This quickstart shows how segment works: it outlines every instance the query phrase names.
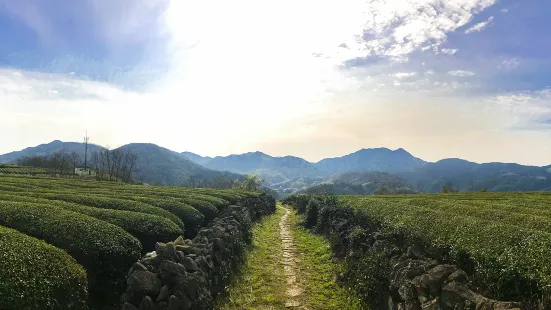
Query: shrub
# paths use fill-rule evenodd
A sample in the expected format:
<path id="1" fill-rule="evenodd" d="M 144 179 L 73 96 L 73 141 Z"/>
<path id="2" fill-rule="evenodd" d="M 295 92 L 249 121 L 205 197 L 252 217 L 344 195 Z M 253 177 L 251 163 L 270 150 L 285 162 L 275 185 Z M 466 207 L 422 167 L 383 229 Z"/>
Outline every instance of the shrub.
<path id="1" fill-rule="evenodd" d="M 25 235 L 14 230 L 0 226 L 0 309 L 10 310 L 29 309 L 33 310 L 46 309 L 85 309 L 88 295 L 87 286 L 86 271 L 69 255 L 64 251 L 32 237 Z"/>
<path id="2" fill-rule="evenodd" d="M 358 296 L 362 305 L 362 309 L 384 309 L 387 302 L 389 293 L 388 288 L 390 284 L 388 280 L 391 271 L 390 262 L 384 253 L 377 251 L 373 249 L 369 249 L 358 257 L 351 257 L 347 258 L 343 275 L 346 280 L 346 284 L 352 288 Z"/>
<path id="3" fill-rule="evenodd" d="M 94 207 L 108 209 L 131 211 L 160 216 L 171 220 L 183 229 L 184 227 L 184 223 L 177 216 L 166 210 L 143 203 L 139 202 L 103 196 L 85 195 L 74 193 L 70 194 L 66 193 L 59 194 L 51 193 L 45 193 L 41 194 L 38 194 L 38 197 L 54 200 L 61 200 Z"/>
<path id="4" fill-rule="evenodd" d="M 153 250 L 156 242 L 166 242 L 174 240 L 181 235 L 182 231 L 175 223 L 168 219 L 158 216 L 128 211 L 95 208 L 63 201 L 34 198 L 29 196 L 11 195 L 0 194 L 0 200 L 24 202 L 37 203 L 50 206 L 54 206 L 93 217 L 107 222 L 122 228 L 140 241 L 143 251 L 149 251 Z"/>
<path id="5" fill-rule="evenodd" d="M 86 268 L 89 285 L 89 291 L 92 303 L 109 304 L 116 303 L 125 283 L 125 276 L 128 269 L 140 256 L 141 247 L 138 240 L 119 227 L 94 218 L 57 207 L 37 204 L 0 201 L 0 225 L 15 229 L 26 234 L 45 241 L 68 252 L 79 263 Z"/>

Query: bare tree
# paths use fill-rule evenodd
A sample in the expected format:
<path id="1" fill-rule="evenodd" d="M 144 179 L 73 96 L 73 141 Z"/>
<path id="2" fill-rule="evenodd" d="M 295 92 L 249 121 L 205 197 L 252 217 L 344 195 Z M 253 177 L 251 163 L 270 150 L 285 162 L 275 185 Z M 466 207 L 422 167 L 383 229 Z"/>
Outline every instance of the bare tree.
<path id="1" fill-rule="evenodd" d="M 81 158 L 79 154 L 76 152 L 74 151 L 70 153 L 70 160 L 72 168 L 72 177 L 75 178 L 76 170 L 76 169 L 81 162 Z"/>

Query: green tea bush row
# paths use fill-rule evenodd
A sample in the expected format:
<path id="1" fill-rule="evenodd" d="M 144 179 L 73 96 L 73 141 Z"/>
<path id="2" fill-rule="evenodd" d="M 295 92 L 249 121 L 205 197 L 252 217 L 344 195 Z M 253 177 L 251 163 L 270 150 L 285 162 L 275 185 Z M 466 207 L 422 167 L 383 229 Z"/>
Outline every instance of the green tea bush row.
<path id="1" fill-rule="evenodd" d="M 0 201 L 0 225 L 14 229 L 33 237 L 43 240 L 52 245 L 65 250 L 80 264 L 85 268 L 87 272 L 91 301 L 106 304 L 116 303 L 120 291 L 124 288 L 125 276 L 128 269 L 140 256 L 141 247 L 139 241 L 121 228 L 89 216 L 73 212 L 58 207 L 38 204 Z"/>
<path id="2" fill-rule="evenodd" d="M 87 215 L 99 219 L 117 226 L 123 229 L 139 240 L 142 246 L 142 251 L 153 251 L 156 242 L 167 242 L 173 240 L 182 234 L 182 230 L 177 225 L 170 220 L 159 216 L 135 212 L 118 210 L 96 208 L 63 201 L 36 198 L 28 196 L 14 195 L 0 193 L 0 200 L 18 202 L 25 202 L 36 203 L 49 206 L 60 207 L 75 212 Z"/>
<path id="3" fill-rule="evenodd" d="M 65 193 L 58 194 L 54 193 L 36 193 L 37 197 L 53 200 L 60 200 L 105 209 L 109 209 L 129 211 L 137 212 L 160 216 L 169 219 L 178 225 L 179 227 L 184 228 L 184 224 L 181 219 L 171 212 L 165 210 L 145 203 L 109 197 L 90 195 L 84 195 L 76 193 L 71 194 Z"/>
<path id="4" fill-rule="evenodd" d="M 425 201 L 417 201 L 405 200 L 401 203 L 391 202 L 384 199 L 364 197 L 345 197 L 341 199 L 368 216 L 379 221 L 389 228 L 404 234 L 407 238 L 421 242 L 435 248 L 447 249 L 452 260 L 461 266 L 473 265 L 473 278 L 477 284 L 490 289 L 497 298 L 510 298 L 521 299 L 536 295 L 542 300 L 547 300 L 551 293 L 551 234 L 545 231 L 540 231 L 516 225 L 505 224 L 496 218 L 492 219 L 456 212 L 423 206 L 421 204 L 430 205 Z"/>
<path id="5" fill-rule="evenodd" d="M 37 239 L 0 225 L 0 309 L 11 310 L 30 309 L 28 310 L 57 309 L 63 310 L 70 309 L 86 309 L 88 296 L 86 271 L 72 257 L 62 250 Z"/>

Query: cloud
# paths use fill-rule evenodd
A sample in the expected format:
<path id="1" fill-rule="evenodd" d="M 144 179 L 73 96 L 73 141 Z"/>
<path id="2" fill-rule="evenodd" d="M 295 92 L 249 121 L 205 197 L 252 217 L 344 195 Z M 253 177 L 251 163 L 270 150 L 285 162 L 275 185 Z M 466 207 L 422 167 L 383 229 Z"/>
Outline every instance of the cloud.
<path id="1" fill-rule="evenodd" d="M 426 159 L 438 159 L 445 156 L 462 157 L 472 160 L 516 160 L 540 164 L 549 152 L 541 146 L 545 121 L 551 118 L 546 107 L 549 101 L 541 92 L 551 84 L 550 41 L 546 12 L 551 5 L 543 2 L 537 6 L 513 5 L 515 13 L 499 15 L 500 22 L 475 35 L 465 35 L 464 29 L 492 15 L 497 17 L 501 8 L 492 0 L 455 0 L 445 1 L 419 0 L 351 0 L 346 2 L 306 0 L 299 2 L 288 0 L 261 2 L 250 0 L 167 1 L 123 0 L 114 4 L 99 0 L 85 0 L 69 5 L 61 0 L 45 3 L 24 0 L 10 3 L 11 8 L 0 12 L 0 34 L 5 40 L 0 48 L 0 132 L 18 132 L 0 143 L 0 153 L 58 139 L 79 141 L 87 128 L 94 143 L 115 146 L 131 142 L 151 142 L 179 151 L 188 150 L 208 155 L 221 155 L 257 150 L 283 155 L 293 154 L 311 159 L 340 155 L 365 147 L 390 146 L 394 148 L 403 147 Z M 525 104 L 528 112 L 519 112 Z"/>
<path id="2" fill-rule="evenodd" d="M 459 50 L 457 49 L 441 49 L 441 52 L 445 54 L 452 55 L 453 55 Z"/>
<path id="3" fill-rule="evenodd" d="M 394 77 L 401 79 L 404 78 L 413 77 L 417 75 L 417 73 L 415 72 L 405 73 L 407 72 L 400 72 L 402 73 L 398 73 L 394 74 Z"/>
<path id="4" fill-rule="evenodd" d="M 369 14 L 366 20 L 363 36 L 365 52 L 369 55 L 381 55 L 396 56 L 405 55 L 421 48 L 436 47 L 445 42 L 447 34 L 468 23 L 474 14 L 478 13 L 493 5 L 497 1 L 491 0 L 459 0 L 442 2 L 403 0 L 394 2 L 390 5 L 387 1 L 379 0 L 368 2 L 365 9 Z"/>
<path id="5" fill-rule="evenodd" d="M 469 34 L 475 32 L 479 32 L 486 27 L 493 21 L 494 17 L 492 16 L 486 20 L 486 21 L 478 23 L 473 26 L 469 28 L 465 31 L 465 34 Z"/>
<path id="6" fill-rule="evenodd" d="M 515 58 L 509 58 L 511 59 L 507 59 L 503 60 L 498 68 L 511 69 L 517 68 L 520 64 L 520 62 Z"/>
<path id="7" fill-rule="evenodd" d="M 452 71 L 448 71 L 448 75 L 454 76 L 465 77 L 470 76 L 474 76 L 475 74 L 475 73 L 471 71 L 459 70 L 454 70 Z"/>

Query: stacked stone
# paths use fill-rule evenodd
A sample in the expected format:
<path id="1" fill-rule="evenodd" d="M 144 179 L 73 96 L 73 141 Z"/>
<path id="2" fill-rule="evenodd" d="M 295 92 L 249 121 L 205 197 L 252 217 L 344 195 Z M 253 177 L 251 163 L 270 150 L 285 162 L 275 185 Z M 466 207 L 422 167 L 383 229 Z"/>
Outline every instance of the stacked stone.
<path id="1" fill-rule="evenodd" d="M 208 227 L 201 229 L 196 237 L 192 240 L 185 240 L 181 237 L 170 243 L 157 243 L 155 252 L 149 253 L 141 260 L 135 263 L 128 274 L 128 287 L 122 298 L 124 310 L 145 310 L 212 309 L 214 299 L 230 281 L 232 276 L 242 260 L 245 248 L 251 242 L 252 228 L 253 221 L 275 211 L 275 199 L 265 195 L 261 195 L 244 199 L 233 206 L 226 207 Z"/>
<path id="2" fill-rule="evenodd" d="M 381 254 L 390 261 L 390 271 L 388 275 L 388 299 L 387 304 L 379 305 L 379 309 L 398 310 L 498 310 L 513 309 L 518 310 L 522 308 L 519 303 L 497 301 L 483 296 L 473 291 L 467 273 L 452 265 L 446 264 L 444 254 L 436 260 L 421 247 L 410 244 L 403 235 L 395 232 L 385 232 L 379 223 L 368 217 L 360 211 L 345 207 L 334 209 L 321 221 L 318 215 L 317 223 L 324 226 L 321 230 L 331 239 L 333 250 L 337 256 L 346 257 L 347 264 L 355 265 L 366 251 L 374 251 Z M 299 210 L 301 206 L 293 206 Z"/>

